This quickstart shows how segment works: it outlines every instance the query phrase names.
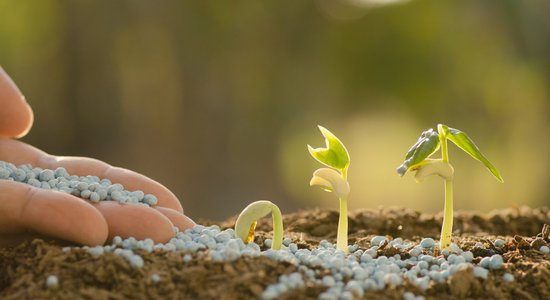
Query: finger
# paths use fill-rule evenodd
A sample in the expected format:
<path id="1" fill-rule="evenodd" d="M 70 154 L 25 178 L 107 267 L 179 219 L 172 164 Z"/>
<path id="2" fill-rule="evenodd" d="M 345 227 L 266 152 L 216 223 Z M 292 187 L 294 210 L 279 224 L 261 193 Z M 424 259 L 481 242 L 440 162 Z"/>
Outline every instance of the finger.
<path id="1" fill-rule="evenodd" d="M 35 166 L 43 168 L 54 169 L 58 167 L 65 167 L 69 173 L 82 176 L 89 175 L 94 175 L 103 178 L 107 178 L 116 183 L 122 183 L 127 190 L 142 190 L 145 194 L 149 193 L 155 195 L 158 199 L 158 206 L 170 208 L 183 213 L 183 208 L 177 197 L 168 189 L 159 183 L 141 174 L 122 168 L 112 166 L 96 159 L 80 157 L 56 157 L 48 154 L 34 147 L 22 142 L 10 139 L 0 138 L 0 159 L 11 162 L 15 164 L 24 164 L 29 163 Z"/>
<path id="2" fill-rule="evenodd" d="M 112 240 L 113 237 L 118 236 L 125 238 L 133 237 L 139 240 L 150 238 L 157 243 L 164 243 L 170 240 L 174 235 L 173 230 L 173 226 L 169 219 L 158 211 L 142 204 L 122 204 L 112 201 L 103 201 L 97 204 L 94 204 L 104 217 L 108 224 L 109 230 L 108 240 Z"/>
<path id="3" fill-rule="evenodd" d="M 3 69 L 0 66 L 0 136 L 7 137 L 21 137 L 27 134 L 31 127 L 33 122 L 33 114 L 32 110 L 15 84 Z"/>
<path id="4" fill-rule="evenodd" d="M 169 219 L 173 225 L 173 226 L 177 227 L 180 231 L 182 231 L 186 229 L 191 228 L 196 225 L 195 222 L 188 217 L 177 211 L 169 208 L 161 207 L 155 207 L 156 211 L 157 210 Z"/>
<path id="5" fill-rule="evenodd" d="M 106 241 L 108 233 L 107 223 L 103 217 L 93 206 L 82 199 L 57 191 L 40 189 L 21 183 L 4 180 L 0 180 L 0 227 L 0 235 L 6 235 L 22 233 L 29 231 L 85 245 L 101 245 Z"/>

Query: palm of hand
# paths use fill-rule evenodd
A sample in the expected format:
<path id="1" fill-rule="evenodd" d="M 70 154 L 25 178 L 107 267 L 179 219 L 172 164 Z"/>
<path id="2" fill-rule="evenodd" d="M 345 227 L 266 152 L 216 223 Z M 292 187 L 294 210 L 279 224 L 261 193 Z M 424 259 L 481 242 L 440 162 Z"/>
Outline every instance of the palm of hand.
<path id="1" fill-rule="evenodd" d="M 173 226 L 184 229 L 194 226 L 194 222 L 183 214 L 183 208 L 174 194 L 157 182 L 142 175 L 126 169 L 114 167 L 95 159 L 80 157 L 59 157 L 50 155 L 32 146 L 12 138 L 22 137 L 30 130 L 33 120 L 32 111 L 16 86 L 0 67 L 0 134 L 0 160 L 11 162 L 16 165 L 28 163 L 45 169 L 66 168 L 69 173 L 80 175 L 93 175 L 123 184 L 129 190 L 140 190 L 156 195 L 158 199 L 158 205 L 151 207 L 135 204 L 122 204 L 112 201 L 105 201 L 95 204 L 68 194 L 56 191 L 39 189 L 19 182 L 0 180 L 0 244 L 9 244 L 24 239 L 27 235 L 40 234 L 85 245 L 94 245 L 103 244 L 114 236 L 128 237 L 132 236 L 139 239 L 150 238 L 157 242 L 167 242 L 173 235 Z"/>

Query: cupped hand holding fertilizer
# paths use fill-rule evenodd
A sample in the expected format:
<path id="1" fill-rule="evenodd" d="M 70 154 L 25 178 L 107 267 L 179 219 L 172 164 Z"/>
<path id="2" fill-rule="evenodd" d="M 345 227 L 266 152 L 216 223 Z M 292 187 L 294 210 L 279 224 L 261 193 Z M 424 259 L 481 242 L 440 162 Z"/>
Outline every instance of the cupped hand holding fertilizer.
<path id="1" fill-rule="evenodd" d="M 14 244 L 37 235 L 43 235 L 84 245 L 98 245 L 103 244 L 115 236 L 128 237 L 132 236 L 138 239 L 150 238 L 157 242 L 167 242 L 174 234 L 174 226 L 182 230 L 193 226 L 194 222 L 183 214 L 183 208 L 175 195 L 162 185 L 155 181 L 142 175 L 126 169 L 114 167 L 95 159 L 80 157 L 61 157 L 50 155 L 32 146 L 14 139 L 24 136 L 31 128 L 33 121 L 33 112 L 17 87 L 0 66 L 0 245 Z"/>

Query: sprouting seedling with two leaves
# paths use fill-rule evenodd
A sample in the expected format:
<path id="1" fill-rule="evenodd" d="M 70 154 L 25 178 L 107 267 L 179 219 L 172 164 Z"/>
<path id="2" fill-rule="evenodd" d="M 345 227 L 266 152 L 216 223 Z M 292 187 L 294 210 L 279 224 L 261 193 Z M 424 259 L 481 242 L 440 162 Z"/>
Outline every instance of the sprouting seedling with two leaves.
<path id="1" fill-rule="evenodd" d="M 424 131 L 418 140 L 410 149 L 406 155 L 404 163 L 397 168 L 398 175 L 402 176 L 409 171 L 416 171 L 415 178 L 418 182 L 422 181 L 425 177 L 432 175 L 437 175 L 445 180 L 445 195 L 444 214 L 440 242 L 440 249 L 447 249 L 450 247 L 452 231 L 453 217 L 453 187 L 452 183 L 454 170 L 449 161 L 447 143 L 448 139 L 465 152 L 475 159 L 481 162 L 494 176 L 498 181 L 503 182 L 502 176 L 489 160 L 483 155 L 473 141 L 463 132 L 457 129 L 451 128 L 442 124 L 438 124 L 437 128 L 437 132 L 432 129 Z M 441 147 L 442 156 L 438 159 L 429 158 Z"/>
<path id="2" fill-rule="evenodd" d="M 308 145 L 308 149 L 311 155 L 319 162 L 329 167 L 317 169 L 313 174 L 310 184 L 312 186 L 319 186 L 329 192 L 334 192 L 339 200 L 339 208 L 340 212 L 338 225 L 337 238 L 337 248 L 347 254 L 348 252 L 348 226 L 347 199 L 350 191 L 350 187 L 347 178 L 347 172 L 350 162 L 350 158 L 347 149 L 337 137 L 324 127 L 318 126 L 322 134 L 325 138 L 326 144 L 326 148 L 314 148 Z"/>

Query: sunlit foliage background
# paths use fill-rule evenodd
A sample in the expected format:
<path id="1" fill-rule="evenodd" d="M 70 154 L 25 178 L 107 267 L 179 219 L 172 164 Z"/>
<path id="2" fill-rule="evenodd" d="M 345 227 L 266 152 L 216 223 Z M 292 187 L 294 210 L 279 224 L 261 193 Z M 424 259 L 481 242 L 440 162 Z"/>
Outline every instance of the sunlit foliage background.
<path id="1" fill-rule="evenodd" d="M 441 122 L 467 132 L 502 173 L 506 183 L 500 185 L 481 165 L 453 147 L 449 156 L 455 168 L 455 208 L 486 210 L 517 205 L 549 205 L 550 133 L 550 1 L 454 1 L 432 0 L 402 1 L 367 0 L 221 1 L 110 1 L 0 0 L 0 64 L 17 82 L 36 112 L 34 129 L 23 140 L 53 154 L 88 156 L 139 171 L 165 184 L 179 196 L 189 216 L 222 219 L 238 213 L 248 202 L 264 198 L 278 203 L 284 212 L 315 206 L 338 208 L 334 196 L 307 185 L 313 171 L 319 166 L 307 153 L 306 143 L 316 147 L 324 144 L 316 124 L 330 128 L 347 146 L 352 159 L 349 175 L 352 190 L 349 203 L 351 208 L 399 205 L 431 213 L 443 209 L 443 183 L 436 178 L 417 185 L 410 175 L 400 178 L 394 170 L 422 131 Z"/>

